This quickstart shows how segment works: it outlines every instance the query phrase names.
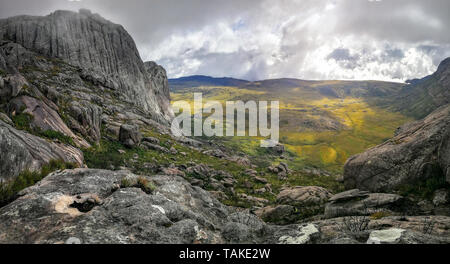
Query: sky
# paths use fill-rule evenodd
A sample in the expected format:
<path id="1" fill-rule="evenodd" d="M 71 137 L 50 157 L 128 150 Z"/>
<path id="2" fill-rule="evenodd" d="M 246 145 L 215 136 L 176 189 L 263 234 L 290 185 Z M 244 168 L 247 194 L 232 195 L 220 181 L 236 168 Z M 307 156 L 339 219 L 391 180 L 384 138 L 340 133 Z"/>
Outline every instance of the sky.
<path id="1" fill-rule="evenodd" d="M 113 22 L 123 25 L 135 40 L 143 61 L 152 60 L 165 67 L 170 78 L 192 75 L 207 75 L 217 77 L 231 77 L 252 80 L 280 78 L 296 78 L 312 80 L 370 80 L 401 81 L 423 77 L 434 72 L 441 61 L 450 55 L 450 1 L 445 0 L 225 0 L 40 0 L 0 0 L 0 18 L 22 14 L 45 15 L 57 9 L 77 10 L 81 8 L 87 8 Z"/>

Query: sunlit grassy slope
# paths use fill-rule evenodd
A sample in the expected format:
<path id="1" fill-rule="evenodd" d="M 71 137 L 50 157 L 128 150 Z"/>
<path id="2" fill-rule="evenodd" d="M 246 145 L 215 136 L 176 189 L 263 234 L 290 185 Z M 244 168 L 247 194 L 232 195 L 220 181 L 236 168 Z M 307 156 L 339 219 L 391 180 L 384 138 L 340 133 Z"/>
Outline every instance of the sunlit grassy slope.
<path id="1" fill-rule="evenodd" d="M 412 120 L 399 113 L 392 112 L 376 106 L 371 102 L 375 99 L 379 101 L 389 97 L 390 93 L 402 88 L 401 84 L 378 82 L 349 82 L 339 81 L 311 82 L 285 79 L 280 81 L 275 80 L 246 84 L 239 87 L 211 86 L 201 86 L 180 88 L 179 83 L 176 90 L 172 95 L 172 101 L 183 100 L 192 102 L 194 92 L 202 92 L 204 100 L 216 100 L 221 102 L 239 100 L 268 100 L 280 100 L 280 142 L 285 145 L 290 154 L 291 158 L 287 160 L 290 166 L 295 169 L 300 169 L 304 167 L 316 167 L 336 173 L 340 173 L 346 160 L 352 155 L 359 153 L 392 137 L 395 130 L 401 125 Z M 280 160 L 264 160 L 264 149 L 259 148 L 259 139 L 247 137 L 234 137 L 217 139 L 238 151 L 242 151 L 253 157 L 262 164 L 276 163 Z"/>

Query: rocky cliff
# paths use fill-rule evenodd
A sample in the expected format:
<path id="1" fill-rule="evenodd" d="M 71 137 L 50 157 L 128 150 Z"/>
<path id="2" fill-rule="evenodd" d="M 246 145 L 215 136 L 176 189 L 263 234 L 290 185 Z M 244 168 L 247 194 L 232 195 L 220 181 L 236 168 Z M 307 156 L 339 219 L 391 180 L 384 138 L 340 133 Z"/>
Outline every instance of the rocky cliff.
<path id="1" fill-rule="evenodd" d="M 365 190 L 386 192 L 387 191 L 397 190 L 401 187 L 407 184 L 415 184 L 421 181 L 424 182 L 433 177 L 449 178 L 450 168 L 449 146 L 448 142 L 450 137 L 450 104 L 440 108 L 422 120 L 405 125 L 398 130 L 396 136 L 383 144 L 373 148 L 363 153 L 350 158 L 347 162 L 344 169 L 344 179 L 346 188 L 359 188 Z"/>
<path id="2" fill-rule="evenodd" d="M 0 179 L 12 179 L 25 170 L 39 170 L 41 166 L 53 159 L 74 162 L 80 166 L 84 166 L 83 154 L 79 149 L 88 148 L 98 143 L 105 134 L 117 140 L 120 127 L 125 122 L 164 130 L 173 116 L 170 105 L 170 97 L 166 71 L 154 62 L 142 62 L 133 40 L 122 26 L 114 24 L 86 10 L 82 10 L 78 13 L 66 11 L 57 11 L 45 17 L 20 16 L 0 20 L 0 111 L 3 120 L 11 126 L 1 123 L 3 134 L 0 138 L 1 151 L 0 156 L 2 161 L 12 161 L 2 165 Z"/>
<path id="3" fill-rule="evenodd" d="M 134 41 L 122 26 L 113 23 L 87 10 L 80 10 L 79 13 L 67 11 L 57 11 L 47 16 L 42 17 L 30 16 L 21 16 L 0 20 L 0 39 L 7 40 L 19 44 L 29 50 L 50 58 L 59 58 L 70 64 L 81 68 L 83 77 L 112 90 L 116 91 L 120 95 L 121 99 L 126 100 L 138 106 L 151 113 L 154 119 L 160 122 L 169 121 L 172 115 L 167 103 L 168 99 L 162 90 L 168 90 L 167 81 L 155 80 L 153 78 L 166 78 L 164 71 L 159 68 L 153 74 L 149 74 L 136 48 Z"/>

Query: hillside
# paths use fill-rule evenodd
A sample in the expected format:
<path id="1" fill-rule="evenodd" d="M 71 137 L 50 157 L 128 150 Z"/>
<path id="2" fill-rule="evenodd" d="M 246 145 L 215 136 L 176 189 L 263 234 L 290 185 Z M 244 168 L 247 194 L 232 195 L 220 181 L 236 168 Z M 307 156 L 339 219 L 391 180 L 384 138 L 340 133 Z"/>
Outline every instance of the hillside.
<path id="1" fill-rule="evenodd" d="M 445 59 L 447 60 L 442 61 L 435 73 L 422 79 L 416 79 L 409 85 L 405 86 L 395 98 L 395 100 L 391 103 L 395 105 L 393 109 L 400 111 L 410 116 L 417 118 L 423 118 L 439 107 L 450 103 L 450 58 Z"/>
<path id="2" fill-rule="evenodd" d="M 308 81 L 293 79 L 266 80 L 254 82 L 243 82 L 237 86 L 222 86 L 222 79 L 206 78 L 204 83 L 198 79 L 194 87 L 188 77 L 175 80 L 169 80 L 170 87 L 176 82 L 176 90 L 172 90 L 172 100 L 192 100 L 192 92 L 202 92 L 205 100 L 218 100 L 222 102 L 237 100 L 275 100 L 280 101 L 280 140 L 292 156 L 287 161 L 293 168 L 302 169 L 309 167 L 327 170 L 335 174 L 340 174 L 347 158 L 366 149 L 381 143 L 392 136 L 398 127 L 411 119 L 402 114 L 377 106 L 377 103 L 390 101 L 393 94 L 399 93 L 403 88 L 405 84 L 371 81 Z M 238 137 L 231 139 L 219 139 L 259 160 L 264 165 L 271 160 L 265 160 L 264 156 L 256 149 L 257 143 L 256 139 Z"/>
<path id="3" fill-rule="evenodd" d="M 163 243 L 208 244 L 212 243 L 281 244 L 450 243 L 450 188 L 445 178 L 449 176 L 449 108 L 446 104 L 423 119 L 397 128 L 413 119 L 394 110 L 393 95 L 403 94 L 410 85 L 372 81 L 308 81 L 285 79 L 251 82 L 229 78 L 195 76 L 168 81 L 165 69 L 154 62 L 143 62 L 132 38 L 124 28 L 86 10 L 77 12 L 57 11 L 47 16 L 20 16 L 0 20 L 0 243 L 45 244 L 120 244 L 125 243 L 148 244 Z M 173 117 L 170 100 L 192 100 L 192 92 L 203 92 L 205 100 L 279 100 L 281 108 L 281 144 L 271 148 L 261 148 L 258 137 L 209 138 L 205 137 L 179 137 L 172 134 L 169 126 Z M 438 83 L 445 86 L 423 86 L 437 100 L 421 109 L 430 109 L 446 101 L 448 73 L 444 63 L 438 73 L 426 80 L 416 80 L 412 86 Z M 423 105 L 424 100 L 410 105 Z"/>

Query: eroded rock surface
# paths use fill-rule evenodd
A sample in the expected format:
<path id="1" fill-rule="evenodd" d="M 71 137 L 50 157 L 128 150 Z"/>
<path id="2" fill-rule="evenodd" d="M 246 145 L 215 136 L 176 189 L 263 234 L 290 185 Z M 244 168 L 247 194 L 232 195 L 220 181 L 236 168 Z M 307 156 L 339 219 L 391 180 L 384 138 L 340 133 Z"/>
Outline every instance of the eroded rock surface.
<path id="1" fill-rule="evenodd" d="M 450 104 L 440 108 L 422 120 L 408 124 L 400 128 L 396 136 L 390 140 L 361 154 L 351 157 L 345 165 L 344 172 L 344 182 L 347 189 L 357 188 L 374 192 L 387 192 L 395 190 L 407 184 L 415 184 L 419 181 L 423 182 L 432 177 L 449 177 L 449 165 L 450 161 L 449 157 L 450 115 Z"/>
<path id="2" fill-rule="evenodd" d="M 0 243 L 63 243 L 67 241 L 74 241 L 82 243 L 288 243 L 307 242 L 318 235 L 318 230 L 311 227 L 306 228 L 299 226 L 280 227 L 267 225 L 255 216 L 245 212 L 239 212 L 220 203 L 207 192 L 197 187 L 192 186 L 180 177 L 168 176 L 143 177 L 132 174 L 128 171 L 114 171 L 82 169 L 75 169 L 51 174 L 36 185 L 22 191 L 16 201 L 0 209 Z M 155 186 L 151 193 L 144 192 L 141 185 L 129 185 L 133 181 L 151 183 Z"/>
<path id="3" fill-rule="evenodd" d="M 325 216 L 328 218 L 332 218 L 345 216 L 366 215 L 366 216 L 374 214 L 378 212 L 389 213 L 396 214 L 394 213 L 403 214 L 414 214 L 414 204 L 400 195 L 380 193 L 370 193 L 366 191 L 362 191 L 356 189 L 337 194 L 330 198 L 325 208 Z"/>
<path id="4" fill-rule="evenodd" d="M 120 97 L 142 108 L 146 111 L 151 112 L 154 118 L 161 122 L 167 122 L 173 116 L 167 104 L 168 99 L 165 99 L 167 87 L 161 87 L 161 80 L 165 81 L 161 73 L 156 72 L 154 76 L 148 73 L 146 67 L 140 57 L 134 41 L 122 26 L 113 23 L 87 10 L 80 10 L 80 12 L 62 11 L 57 11 L 47 16 L 18 16 L 0 20 L 0 38 L 17 43 L 30 50 L 51 58 L 59 58 L 72 65 L 81 67 L 83 78 L 95 83 L 117 91 Z"/>
<path id="5" fill-rule="evenodd" d="M 74 147 L 67 145 L 54 143 L 18 130 L 0 120 L 0 180 L 9 180 L 19 175 L 24 170 L 38 170 L 44 165 L 48 163 L 52 160 L 63 160 L 67 162 L 74 162 L 79 166 L 83 166 L 84 159 L 81 151 Z"/>

